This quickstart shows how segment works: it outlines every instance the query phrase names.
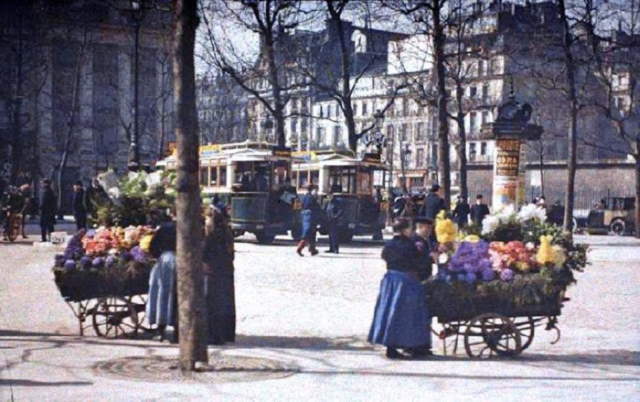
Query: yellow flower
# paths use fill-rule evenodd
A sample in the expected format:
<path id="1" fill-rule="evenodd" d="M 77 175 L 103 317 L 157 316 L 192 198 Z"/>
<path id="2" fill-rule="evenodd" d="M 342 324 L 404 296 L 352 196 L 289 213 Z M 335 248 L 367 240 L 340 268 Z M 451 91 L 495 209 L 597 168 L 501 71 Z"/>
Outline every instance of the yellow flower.
<path id="1" fill-rule="evenodd" d="M 139 244 L 140 249 L 144 251 L 145 252 L 149 252 L 151 243 L 153 236 L 154 235 L 149 234 L 142 237 Z"/>
<path id="2" fill-rule="evenodd" d="M 518 261 L 516 264 L 516 268 L 517 270 L 522 272 L 526 272 L 530 269 L 530 265 L 526 262 L 522 261 Z"/>
<path id="3" fill-rule="evenodd" d="M 436 223 L 436 227 L 435 229 L 436 233 L 437 241 L 442 244 L 451 243 L 455 241 L 457 236 L 457 232 L 456 225 L 449 219 L 438 219 Z"/>
<path id="4" fill-rule="evenodd" d="M 481 238 L 477 235 L 473 235 L 467 235 L 464 239 L 464 241 L 468 242 L 477 243 L 480 239 Z"/>
<path id="5" fill-rule="evenodd" d="M 555 255 L 554 251 L 552 247 L 551 242 L 552 236 L 542 235 L 540 238 L 540 246 L 536 255 L 536 261 L 541 265 L 553 264 Z"/>
<path id="6" fill-rule="evenodd" d="M 563 247 L 559 245 L 553 245 L 552 248 L 554 252 L 554 261 L 555 266 L 559 267 L 563 266 L 567 258 L 566 253 Z"/>

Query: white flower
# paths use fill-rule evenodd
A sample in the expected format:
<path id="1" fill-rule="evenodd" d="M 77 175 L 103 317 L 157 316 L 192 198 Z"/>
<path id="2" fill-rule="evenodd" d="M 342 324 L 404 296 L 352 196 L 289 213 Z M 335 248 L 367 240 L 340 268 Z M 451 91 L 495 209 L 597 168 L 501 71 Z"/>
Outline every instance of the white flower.
<path id="1" fill-rule="evenodd" d="M 110 189 L 116 187 L 118 187 L 118 178 L 116 174 L 111 170 L 102 173 L 97 176 L 97 180 L 102 187 L 102 188 L 106 189 Z"/>
<path id="2" fill-rule="evenodd" d="M 121 194 L 120 191 L 121 190 L 117 187 L 112 187 L 107 190 L 107 194 L 113 199 L 119 199 Z"/>
<path id="3" fill-rule="evenodd" d="M 501 221 L 499 217 L 494 215 L 489 215 L 484 218 L 484 219 L 482 223 L 482 234 L 484 235 L 492 233 L 496 228 L 500 225 Z"/>
<path id="4" fill-rule="evenodd" d="M 527 242 L 525 246 L 527 250 L 531 251 L 535 249 L 535 244 L 532 242 Z"/>
<path id="5" fill-rule="evenodd" d="M 500 223 L 505 223 L 509 221 L 515 214 L 515 210 L 513 205 L 506 205 L 508 206 L 504 207 L 498 211 L 495 215 L 498 219 L 499 219 Z"/>
<path id="6" fill-rule="evenodd" d="M 530 204 L 523 206 L 517 216 L 520 222 L 525 222 L 531 220 L 536 219 L 542 222 L 546 221 L 546 210 L 537 206 L 534 204 Z"/>
<path id="7" fill-rule="evenodd" d="M 438 263 L 441 264 L 445 264 L 449 261 L 449 257 L 447 253 L 441 253 L 438 257 Z"/>
<path id="8" fill-rule="evenodd" d="M 157 185 L 161 185 L 162 183 L 162 176 L 163 172 L 161 171 L 156 171 L 146 176 L 145 181 L 146 185 L 150 188 Z"/>

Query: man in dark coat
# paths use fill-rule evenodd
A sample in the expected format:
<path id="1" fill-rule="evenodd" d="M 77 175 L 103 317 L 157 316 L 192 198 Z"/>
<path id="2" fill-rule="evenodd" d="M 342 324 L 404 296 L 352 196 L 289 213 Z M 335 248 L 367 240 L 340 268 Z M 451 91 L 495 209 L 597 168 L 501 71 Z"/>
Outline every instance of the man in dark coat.
<path id="1" fill-rule="evenodd" d="M 472 206 L 470 211 L 471 215 L 472 222 L 477 226 L 481 226 L 483 221 L 486 216 L 490 214 L 488 206 L 483 202 L 483 195 L 479 193 L 476 197 L 476 204 Z"/>
<path id="2" fill-rule="evenodd" d="M 565 208 L 558 199 L 551 207 L 549 213 L 548 220 L 555 225 L 560 226 L 563 224 L 564 214 Z"/>
<path id="3" fill-rule="evenodd" d="M 329 242 L 330 246 L 328 251 L 326 252 L 339 254 L 339 243 L 340 237 L 339 222 L 344 214 L 344 210 L 341 201 L 333 195 L 332 195 L 329 201 L 325 207 L 326 220 L 329 234 Z"/>
<path id="4" fill-rule="evenodd" d="M 432 266 L 433 262 L 432 253 L 436 251 L 437 244 L 433 240 L 431 237 L 433 230 L 433 221 L 427 218 L 421 217 L 415 217 L 414 221 L 416 228 L 415 233 L 412 238 L 419 252 L 419 257 L 417 263 L 420 268 L 418 271 L 419 280 L 427 280 L 432 274 Z"/>
<path id="5" fill-rule="evenodd" d="M 454 220 L 460 229 L 465 228 L 468 224 L 468 218 L 470 211 L 470 207 L 465 196 L 459 196 L 457 202 L 457 204 L 453 212 L 453 216 Z"/>
<path id="6" fill-rule="evenodd" d="M 73 192 L 72 204 L 74 217 L 76 222 L 77 230 L 86 229 L 87 225 L 87 214 L 88 210 L 84 187 L 81 181 L 77 181 L 73 186 Z"/>
<path id="7" fill-rule="evenodd" d="M 438 184 L 434 184 L 431 188 L 429 193 L 426 197 L 423 205 L 420 211 L 420 216 L 427 218 L 433 221 L 442 210 L 446 210 L 446 205 L 444 200 L 441 195 L 441 188 Z"/>
<path id="8" fill-rule="evenodd" d="M 56 196 L 51 186 L 51 183 L 49 179 L 45 179 L 42 183 L 43 185 L 39 204 L 41 235 L 42 236 L 41 241 L 45 242 L 49 239 L 51 234 L 54 230 L 55 221 L 55 217 L 57 206 Z"/>

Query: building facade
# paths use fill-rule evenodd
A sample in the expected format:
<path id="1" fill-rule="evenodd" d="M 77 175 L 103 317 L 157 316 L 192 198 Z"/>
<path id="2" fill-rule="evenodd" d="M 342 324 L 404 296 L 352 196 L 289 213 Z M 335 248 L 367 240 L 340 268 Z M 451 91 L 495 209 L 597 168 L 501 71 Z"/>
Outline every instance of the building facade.
<path id="1" fill-rule="evenodd" d="M 15 3 L 2 8 L 2 18 L 5 22 L 0 49 L 4 59 L 12 62 L 3 64 L 0 85 L 3 89 L 0 107 L 0 122 L 4 122 L 2 132 L 11 141 L 5 142 L 2 151 L 5 172 L 10 172 L 17 156 L 22 158 L 16 182 L 36 182 L 41 178 L 51 178 L 65 197 L 62 206 L 64 212 L 68 211 L 71 184 L 78 180 L 87 181 L 101 171 L 112 169 L 119 173 L 126 173 L 133 139 L 137 133 L 140 160 L 143 165 L 151 164 L 164 154 L 165 147 L 172 139 L 172 90 L 169 52 L 170 2 L 161 0 L 138 1 L 139 8 L 133 9 L 130 1 L 107 2 L 88 0 L 78 0 L 58 3 L 35 0 Z M 20 105 L 19 118 L 15 118 L 17 100 Z M 11 179 L 11 174 L 5 173 L 5 179 Z"/>

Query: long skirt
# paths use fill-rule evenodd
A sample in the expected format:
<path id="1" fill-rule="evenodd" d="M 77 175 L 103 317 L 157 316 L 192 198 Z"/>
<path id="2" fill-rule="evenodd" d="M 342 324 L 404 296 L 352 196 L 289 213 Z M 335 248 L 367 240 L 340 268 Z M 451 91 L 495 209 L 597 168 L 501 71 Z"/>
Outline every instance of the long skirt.
<path id="1" fill-rule="evenodd" d="M 177 317 L 176 310 L 176 258 L 174 252 L 168 251 L 164 251 L 150 273 L 149 292 L 146 308 L 146 314 L 150 325 L 166 325 L 175 326 Z"/>
<path id="2" fill-rule="evenodd" d="M 219 344 L 235 341 L 236 316 L 235 305 L 235 298 L 234 275 L 233 271 L 217 271 L 212 275 L 205 275 L 205 293 L 207 308 L 208 336 L 210 344 Z"/>
<path id="3" fill-rule="evenodd" d="M 427 308 L 424 289 L 421 283 L 404 272 L 389 270 L 381 280 L 380 291 L 375 308 L 373 320 L 368 338 L 368 342 L 396 348 L 430 347 L 429 314 Z"/>
<path id="4" fill-rule="evenodd" d="M 302 224 L 302 229 L 301 238 L 308 241 L 315 241 L 316 237 L 316 227 L 317 223 L 315 219 L 311 210 L 304 210 L 301 212 Z"/>

